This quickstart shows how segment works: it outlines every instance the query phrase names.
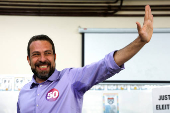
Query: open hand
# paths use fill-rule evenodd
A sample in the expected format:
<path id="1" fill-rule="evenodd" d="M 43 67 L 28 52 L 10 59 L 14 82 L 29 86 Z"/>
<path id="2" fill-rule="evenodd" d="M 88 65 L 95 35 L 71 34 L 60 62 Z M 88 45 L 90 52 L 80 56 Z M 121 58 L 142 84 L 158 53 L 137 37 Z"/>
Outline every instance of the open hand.
<path id="1" fill-rule="evenodd" d="M 153 16 L 151 12 L 151 9 L 149 5 L 145 6 L 145 12 L 144 23 L 142 27 L 141 26 L 139 22 L 136 22 L 139 36 L 140 37 L 142 42 L 144 42 L 148 43 L 150 40 L 152 36 L 153 32 Z"/>

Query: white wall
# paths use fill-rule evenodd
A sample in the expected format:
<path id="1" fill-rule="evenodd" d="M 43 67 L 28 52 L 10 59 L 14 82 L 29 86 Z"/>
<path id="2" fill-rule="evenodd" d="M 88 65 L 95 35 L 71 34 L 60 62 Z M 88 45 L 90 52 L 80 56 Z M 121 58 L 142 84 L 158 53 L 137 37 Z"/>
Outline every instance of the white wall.
<path id="1" fill-rule="evenodd" d="M 81 35 L 78 31 L 78 27 L 87 28 L 136 28 L 135 22 L 138 21 L 142 24 L 144 19 L 141 17 L 85 17 L 40 17 L 28 16 L 30 17 L 22 16 L 0 16 L 0 47 L 1 53 L 0 57 L 1 61 L 0 70 L 1 68 L 0 74 L 32 74 L 32 73 L 26 59 L 27 53 L 27 44 L 30 38 L 34 35 L 45 34 L 52 38 L 55 44 L 57 56 L 56 65 L 56 69 L 60 70 L 67 67 L 81 67 Z M 154 17 L 154 28 L 170 28 L 170 17 Z"/>

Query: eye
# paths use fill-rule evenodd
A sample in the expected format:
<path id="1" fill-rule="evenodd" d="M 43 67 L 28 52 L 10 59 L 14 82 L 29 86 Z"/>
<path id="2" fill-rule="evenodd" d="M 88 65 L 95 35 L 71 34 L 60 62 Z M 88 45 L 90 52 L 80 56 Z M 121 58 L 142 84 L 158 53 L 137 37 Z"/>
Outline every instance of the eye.
<path id="1" fill-rule="evenodd" d="M 49 52 L 45 52 L 45 55 L 51 55 L 53 53 Z"/>
<path id="2" fill-rule="evenodd" d="M 33 53 L 32 56 L 39 56 L 41 54 L 37 53 Z"/>

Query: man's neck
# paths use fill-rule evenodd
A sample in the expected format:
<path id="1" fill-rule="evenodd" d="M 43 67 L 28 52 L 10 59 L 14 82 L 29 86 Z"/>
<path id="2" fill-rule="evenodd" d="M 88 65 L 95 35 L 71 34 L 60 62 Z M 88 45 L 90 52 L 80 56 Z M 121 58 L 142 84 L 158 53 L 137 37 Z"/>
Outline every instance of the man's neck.
<path id="1" fill-rule="evenodd" d="M 37 76 L 35 80 L 37 83 L 41 83 L 45 81 L 46 81 L 46 80 L 38 78 Z"/>

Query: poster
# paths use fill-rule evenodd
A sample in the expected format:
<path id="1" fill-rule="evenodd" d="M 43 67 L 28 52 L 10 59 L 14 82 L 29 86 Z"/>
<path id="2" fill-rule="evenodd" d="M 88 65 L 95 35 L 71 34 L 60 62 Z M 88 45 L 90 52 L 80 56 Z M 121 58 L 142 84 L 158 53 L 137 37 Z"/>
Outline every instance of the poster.
<path id="1" fill-rule="evenodd" d="M 127 85 L 118 85 L 118 88 L 116 89 L 121 90 L 127 90 Z"/>
<path id="2" fill-rule="evenodd" d="M 104 90 L 104 85 L 96 85 L 95 88 L 95 90 Z"/>
<path id="3" fill-rule="evenodd" d="M 130 89 L 133 90 L 140 90 L 140 85 L 130 85 Z"/>
<path id="4" fill-rule="evenodd" d="M 12 82 L 13 84 L 12 78 L 2 78 L 2 91 L 12 91 Z"/>
<path id="5" fill-rule="evenodd" d="M 2 79 L 0 77 L 0 92 L 2 89 Z"/>
<path id="6" fill-rule="evenodd" d="M 117 90 L 117 85 L 107 85 L 107 90 Z"/>
<path id="7" fill-rule="evenodd" d="M 24 83 L 25 78 L 23 77 L 15 77 L 14 82 L 14 90 L 16 91 L 20 91 L 23 86 L 24 86 L 25 82 Z"/>
<path id="8" fill-rule="evenodd" d="M 118 94 L 116 93 L 104 93 L 103 96 L 103 107 L 104 113 L 119 113 L 119 109 Z"/>

